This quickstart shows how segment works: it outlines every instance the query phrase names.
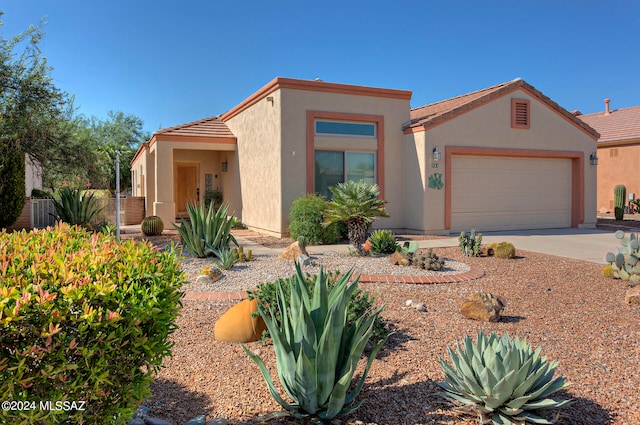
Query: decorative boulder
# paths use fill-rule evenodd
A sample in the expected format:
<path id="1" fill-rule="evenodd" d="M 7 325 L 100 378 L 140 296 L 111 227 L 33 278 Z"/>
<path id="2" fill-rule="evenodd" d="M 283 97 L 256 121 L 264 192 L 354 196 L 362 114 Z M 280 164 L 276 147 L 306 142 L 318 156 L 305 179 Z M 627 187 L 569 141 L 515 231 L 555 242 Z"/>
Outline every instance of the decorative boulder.
<path id="1" fill-rule="evenodd" d="M 400 252 L 397 251 L 390 255 L 390 261 L 392 265 L 408 266 L 410 263 L 408 256 Z"/>
<path id="2" fill-rule="evenodd" d="M 293 260 L 297 260 L 300 255 L 304 255 L 308 256 L 306 249 L 301 248 L 299 242 L 297 241 L 291 244 L 284 250 L 280 256 L 281 259 Z"/>
<path id="3" fill-rule="evenodd" d="M 629 304 L 640 304 L 640 286 L 636 286 L 634 287 L 629 289 L 626 293 L 625 298 L 625 302 Z"/>
<path id="4" fill-rule="evenodd" d="M 461 312 L 465 318 L 489 322 L 495 322 L 499 321 L 501 312 L 505 305 L 496 297 L 489 293 L 474 293 L 465 301 L 463 303 L 461 307 Z"/>
<path id="5" fill-rule="evenodd" d="M 257 341 L 261 338 L 263 331 L 267 328 L 261 316 L 252 317 L 252 315 L 257 309 L 257 299 L 253 300 L 243 300 L 231 308 L 220 317 L 214 326 L 214 333 L 215 339 L 219 341 L 244 343 Z"/>

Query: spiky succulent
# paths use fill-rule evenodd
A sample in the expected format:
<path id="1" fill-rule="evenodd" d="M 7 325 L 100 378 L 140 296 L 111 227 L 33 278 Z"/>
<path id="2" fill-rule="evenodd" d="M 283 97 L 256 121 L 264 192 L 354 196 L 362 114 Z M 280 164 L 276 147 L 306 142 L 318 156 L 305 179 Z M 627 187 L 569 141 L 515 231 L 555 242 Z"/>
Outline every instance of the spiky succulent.
<path id="1" fill-rule="evenodd" d="M 284 295 L 283 280 L 277 281 L 277 301 L 282 318 L 280 327 L 274 317 L 274 313 L 268 314 L 258 302 L 259 311 L 265 322 L 272 338 L 276 357 L 278 377 L 285 391 L 293 402 L 288 404 L 278 393 L 267 368 L 261 359 L 245 347 L 245 351 L 258 365 L 273 398 L 291 415 L 299 418 L 308 417 L 327 420 L 353 412 L 361 404 L 353 401 L 362 387 L 373 360 L 385 341 L 381 340 L 370 353 L 365 369 L 356 386 L 349 391 L 356 367 L 366 345 L 372 334 L 374 322 L 382 308 L 369 315 L 361 317 L 351 326 L 347 321 L 347 308 L 352 293 L 356 290 L 357 280 L 350 285 L 351 271 L 342 276 L 330 291 L 328 286 L 329 276 L 320 268 L 312 294 L 308 289 L 300 266 L 296 263 L 296 273 L 289 278 L 290 298 Z"/>
<path id="2" fill-rule="evenodd" d="M 548 397 L 555 392 L 565 388 L 570 385 L 564 377 L 553 378 L 558 361 L 546 362 L 546 356 L 540 356 L 541 347 L 534 351 L 525 339 L 521 340 L 517 337 L 512 340 L 506 332 L 501 338 L 494 332 L 488 337 L 480 331 L 475 344 L 468 335 L 464 337 L 464 348 L 457 341 L 455 353 L 450 347 L 448 350 L 452 365 L 440 359 L 446 378 L 445 382 L 439 384 L 444 391 L 441 395 L 458 406 L 464 412 L 480 415 L 482 423 L 505 424 L 521 424 L 525 423 L 548 424 L 553 423 L 541 416 L 542 411 L 560 408 L 569 404 L 571 400 L 555 400 Z"/>

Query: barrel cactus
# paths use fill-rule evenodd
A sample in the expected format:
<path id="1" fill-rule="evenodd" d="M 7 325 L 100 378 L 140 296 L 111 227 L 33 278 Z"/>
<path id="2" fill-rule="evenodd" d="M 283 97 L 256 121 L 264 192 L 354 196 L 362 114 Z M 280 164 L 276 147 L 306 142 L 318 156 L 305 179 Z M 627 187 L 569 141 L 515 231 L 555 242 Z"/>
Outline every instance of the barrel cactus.
<path id="1" fill-rule="evenodd" d="M 141 224 L 141 229 L 145 236 L 153 236 L 161 234 L 164 229 L 164 225 L 162 219 L 157 216 L 149 216 L 144 219 Z"/>
<path id="2" fill-rule="evenodd" d="M 440 358 L 445 375 L 445 382 L 438 384 L 445 391 L 440 394 L 464 412 L 474 414 L 480 417 L 479 423 L 505 424 L 522 423 L 550 424 L 545 411 L 558 409 L 569 404 L 572 400 L 558 400 L 549 398 L 552 394 L 570 385 L 564 377 L 553 377 L 558 361 L 547 362 L 546 357 L 540 355 L 541 347 L 534 351 L 525 339 L 521 340 L 517 337 L 512 340 L 506 332 L 502 337 L 494 333 L 487 337 L 480 331 L 475 344 L 468 335 L 464 339 L 464 348 L 458 342 L 456 352 L 449 348 L 449 355 L 452 361 L 452 365 Z"/>
<path id="3" fill-rule="evenodd" d="M 624 213 L 624 209 L 626 198 L 626 189 L 625 185 L 616 185 L 614 188 L 614 210 L 615 220 L 619 221 L 623 220 Z"/>

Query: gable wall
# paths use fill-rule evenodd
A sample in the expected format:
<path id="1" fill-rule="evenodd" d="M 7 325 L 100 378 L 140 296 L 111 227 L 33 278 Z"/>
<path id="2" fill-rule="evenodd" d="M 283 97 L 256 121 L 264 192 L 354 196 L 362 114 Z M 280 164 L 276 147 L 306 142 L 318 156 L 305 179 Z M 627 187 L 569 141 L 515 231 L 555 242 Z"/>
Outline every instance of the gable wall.
<path id="1" fill-rule="evenodd" d="M 437 145 L 442 155 L 438 170 L 427 167 L 427 176 L 420 176 L 424 181 L 434 172 L 442 173 L 444 182 L 447 171 L 445 165 L 445 147 L 452 146 L 485 147 L 507 149 L 523 149 L 569 151 L 578 151 L 584 153 L 584 225 L 590 226 L 595 224 L 596 200 L 596 179 L 597 167 L 589 164 L 589 155 L 596 150 L 596 142 L 591 137 L 534 97 L 522 90 L 516 91 L 472 110 L 442 124 L 429 128 L 426 132 L 405 135 L 406 149 L 415 150 L 421 163 L 429 163 L 433 147 Z M 445 190 L 427 189 L 423 198 L 417 191 L 411 197 L 411 191 L 405 195 L 407 202 L 407 208 L 412 211 L 408 215 L 408 225 L 417 225 L 421 217 L 424 219 L 422 230 L 443 231 L 445 227 L 444 218 Z M 531 124 L 529 129 L 511 129 L 511 98 L 530 100 L 530 116 Z M 408 164 L 407 173 L 420 172 L 426 168 L 415 163 Z"/>

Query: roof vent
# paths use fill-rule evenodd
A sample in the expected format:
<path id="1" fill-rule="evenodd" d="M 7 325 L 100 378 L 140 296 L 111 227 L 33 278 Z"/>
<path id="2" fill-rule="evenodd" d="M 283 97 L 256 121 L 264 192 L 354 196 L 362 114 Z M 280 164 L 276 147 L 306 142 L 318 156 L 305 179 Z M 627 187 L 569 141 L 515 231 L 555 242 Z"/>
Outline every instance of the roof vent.
<path id="1" fill-rule="evenodd" d="M 605 115 L 609 115 L 611 113 L 610 108 L 610 100 L 611 99 L 607 98 L 605 100 L 604 98 L 605 108 Z"/>
<path id="2" fill-rule="evenodd" d="M 521 99 L 512 99 L 511 106 L 511 127 L 513 128 L 526 129 L 530 128 L 530 104 L 529 100 Z"/>
<path id="3" fill-rule="evenodd" d="M 315 78 L 314 81 L 323 82 L 323 80 L 319 78 Z"/>

